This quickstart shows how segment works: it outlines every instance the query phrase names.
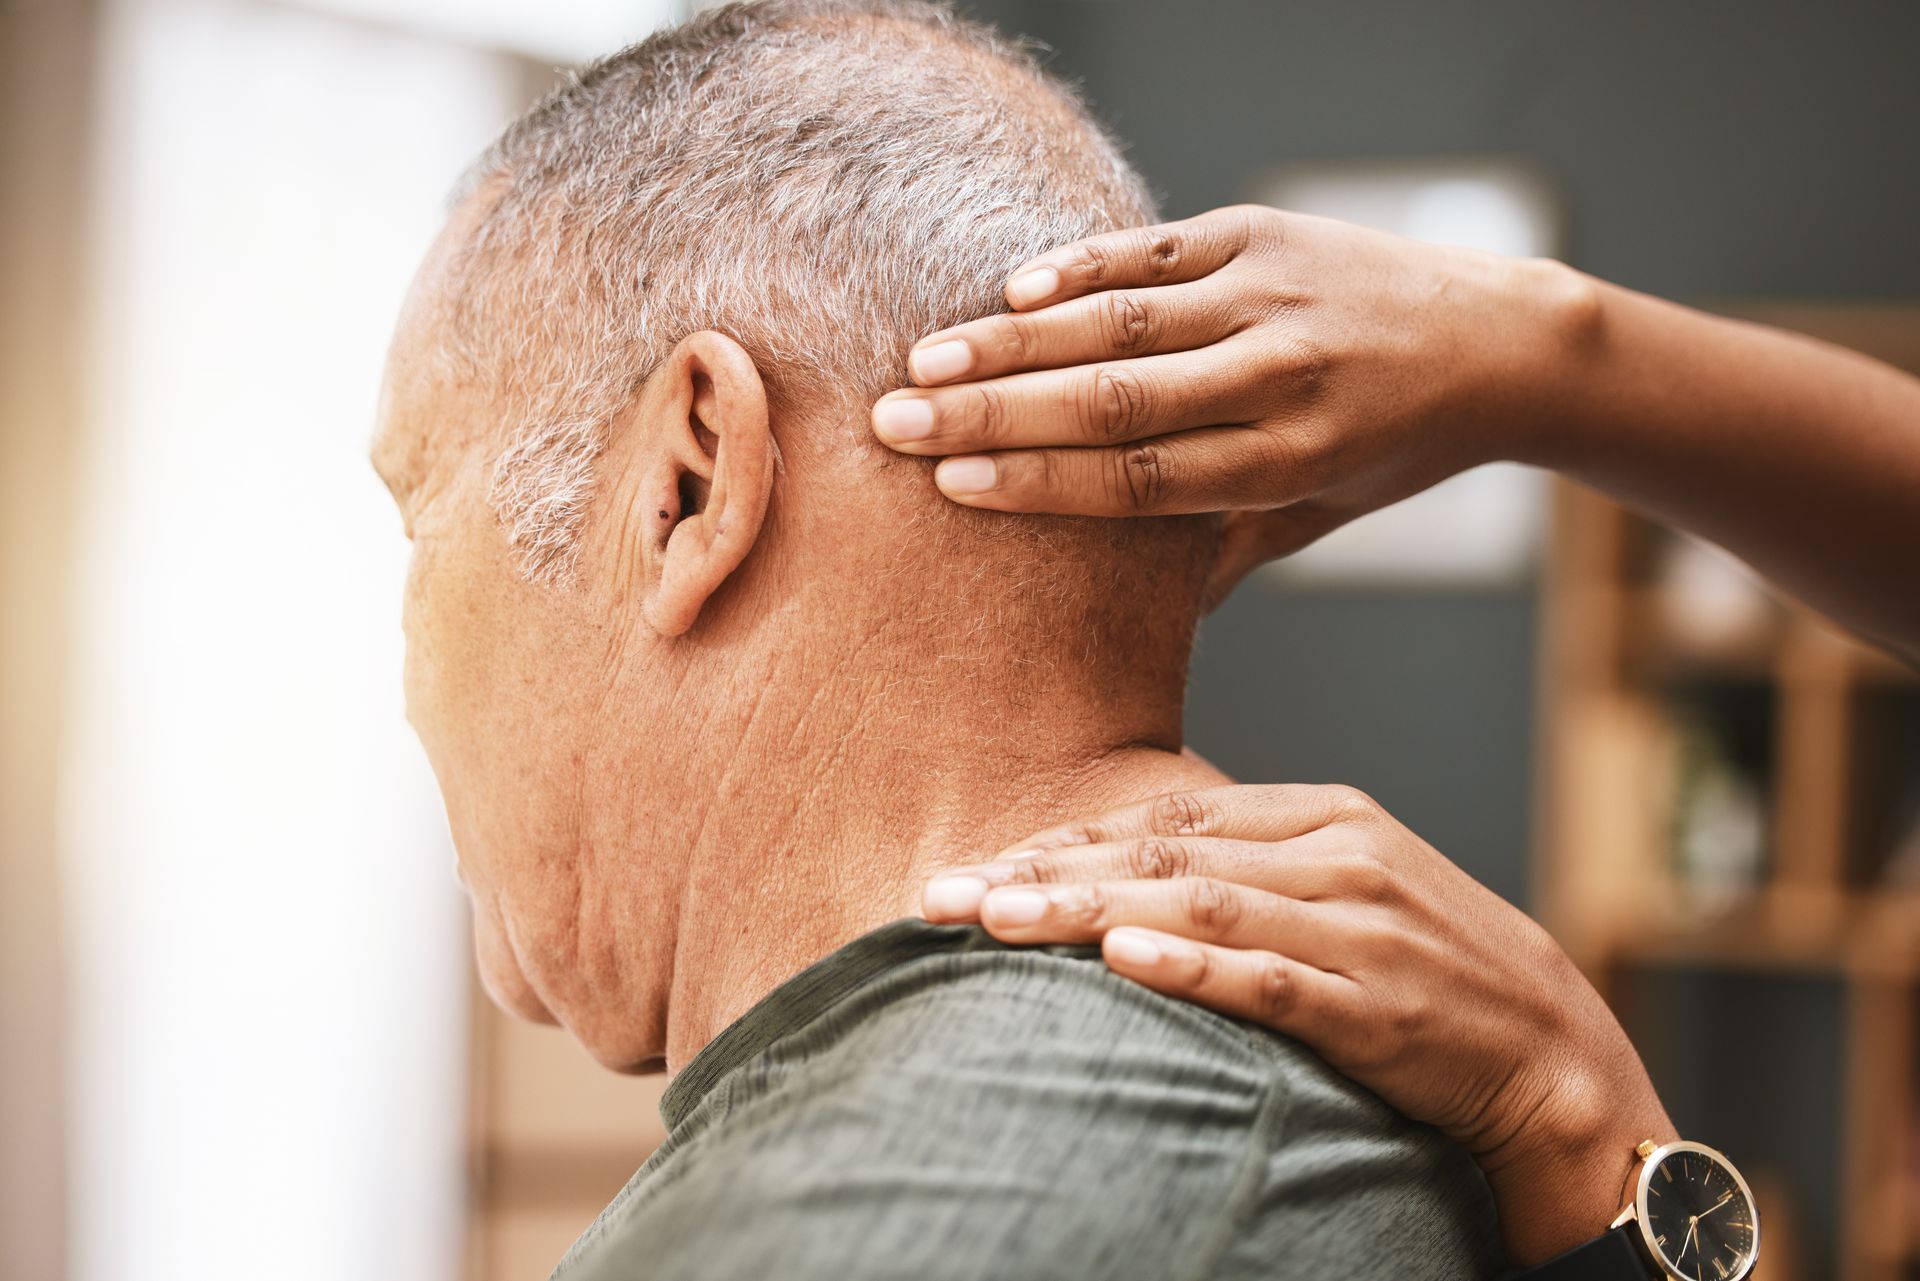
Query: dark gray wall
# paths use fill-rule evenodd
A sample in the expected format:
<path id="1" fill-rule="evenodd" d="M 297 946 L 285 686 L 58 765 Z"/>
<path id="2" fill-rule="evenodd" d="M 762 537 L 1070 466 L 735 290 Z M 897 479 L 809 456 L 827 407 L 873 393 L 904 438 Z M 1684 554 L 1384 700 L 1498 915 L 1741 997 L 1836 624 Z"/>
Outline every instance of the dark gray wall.
<path id="1" fill-rule="evenodd" d="M 1920 4 L 1633 0 L 1582 3 L 1390 0 L 1288 4 L 1168 3 L 1163 0 L 994 0 L 971 8 L 1056 47 L 1055 67 L 1082 84 L 1177 217 L 1246 197 L 1248 175 L 1273 164 L 1310 158 L 1500 152 L 1535 162 L 1568 200 L 1570 258 L 1588 271 L 1666 295 L 1920 295 L 1920 138 Z"/>
<path id="2" fill-rule="evenodd" d="M 1249 583 L 1202 628 L 1189 704 L 1189 736 L 1196 748 L 1242 781 L 1339 782 L 1361 787 L 1486 885 L 1516 902 L 1526 901 L 1534 612 L 1531 592 L 1412 596 L 1380 593 L 1282 592 Z"/>

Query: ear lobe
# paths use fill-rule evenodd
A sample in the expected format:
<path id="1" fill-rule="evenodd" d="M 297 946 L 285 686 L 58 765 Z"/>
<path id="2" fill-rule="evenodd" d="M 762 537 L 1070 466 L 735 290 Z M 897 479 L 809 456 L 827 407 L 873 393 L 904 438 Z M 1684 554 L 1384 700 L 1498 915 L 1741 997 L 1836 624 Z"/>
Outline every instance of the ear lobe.
<path id="1" fill-rule="evenodd" d="M 644 429 L 655 456 L 644 486 L 649 505 L 642 559 L 646 573 L 641 609 L 647 622 L 661 635 L 676 636 L 690 630 L 709 600 L 739 568 L 761 535 L 769 506 L 775 459 L 765 387 L 751 358 L 735 340 L 705 330 L 683 339 L 649 379 L 643 398 Z"/>

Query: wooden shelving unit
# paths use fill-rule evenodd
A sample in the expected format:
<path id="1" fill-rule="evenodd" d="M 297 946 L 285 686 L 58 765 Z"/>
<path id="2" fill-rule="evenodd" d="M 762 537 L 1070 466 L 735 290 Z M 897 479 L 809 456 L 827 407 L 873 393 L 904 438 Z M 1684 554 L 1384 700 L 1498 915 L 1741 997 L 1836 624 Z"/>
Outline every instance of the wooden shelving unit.
<path id="1" fill-rule="evenodd" d="M 1804 610 L 1770 598 L 1728 599 L 1689 623 L 1687 585 L 1669 572 L 1685 551 L 1672 535 L 1585 489 L 1561 483 L 1549 556 L 1543 634 L 1542 808 L 1535 883 L 1542 916 L 1642 1042 L 1655 1035 L 1622 1001 L 1637 975 L 1821 977 L 1842 992 L 1841 1097 L 1807 1100 L 1841 1118 L 1835 1141 L 1839 1185 L 1816 1199 L 1833 1207 L 1834 1258 L 1790 1247 L 1762 1261 L 1762 1281 L 1838 1276 L 1854 1281 L 1920 1280 L 1920 868 L 1920 817 L 1911 812 L 1920 782 L 1920 676 L 1846 637 Z M 1765 306 L 1723 309 L 1842 343 L 1920 373 L 1920 307 Z M 1702 737 L 1730 745 L 1713 758 L 1714 780 L 1745 779 L 1723 810 L 1758 821 L 1720 825 L 1754 838 L 1704 885 L 1683 822 L 1705 794 L 1690 781 L 1690 745 Z M 1802 1243 L 1811 1211 L 1784 1192 L 1790 1181 L 1766 1178 L 1787 1236 Z M 1717 1138 L 1738 1156 L 1739 1137 Z M 1765 1056 L 1743 1070 L 1768 1072 Z"/>
<path id="2" fill-rule="evenodd" d="M 664 1076 L 625 1077 L 601 1068 L 562 1030 L 519 1022 L 492 1006 L 475 979 L 473 983 L 469 1098 L 468 1205 L 465 1281 L 524 1281 L 545 1276 L 663 1138 L 657 1107 Z"/>

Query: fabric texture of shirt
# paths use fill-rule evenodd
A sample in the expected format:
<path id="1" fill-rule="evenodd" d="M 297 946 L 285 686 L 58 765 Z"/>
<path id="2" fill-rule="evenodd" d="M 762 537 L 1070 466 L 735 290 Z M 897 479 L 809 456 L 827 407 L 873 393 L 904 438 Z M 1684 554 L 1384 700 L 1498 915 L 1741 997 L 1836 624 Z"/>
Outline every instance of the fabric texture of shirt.
<path id="1" fill-rule="evenodd" d="M 668 1087 L 661 1106 L 669 1137 L 561 1261 L 552 1281 L 1099 1279 L 1186 1281 L 1237 1278 L 1416 1278 L 1427 1281 L 1493 1277 L 1500 1265 L 1493 1207 L 1482 1176 L 1463 1150 L 1395 1112 L 1296 1042 L 1158 995 L 1110 972 L 1093 948 L 1014 948 L 974 928 L 900 920 L 861 937 L 781 986 L 704 1048 Z"/>

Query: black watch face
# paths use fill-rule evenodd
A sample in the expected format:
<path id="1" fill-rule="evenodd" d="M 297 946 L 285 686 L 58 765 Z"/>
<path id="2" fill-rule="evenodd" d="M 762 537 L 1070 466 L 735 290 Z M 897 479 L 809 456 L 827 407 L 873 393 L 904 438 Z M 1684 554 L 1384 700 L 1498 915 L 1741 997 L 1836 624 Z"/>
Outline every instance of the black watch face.
<path id="1" fill-rule="evenodd" d="M 1647 1238 L 1673 1273 L 1690 1281 L 1731 1281 L 1744 1275 L 1753 1263 L 1757 1243 L 1756 1214 L 1743 1184 L 1728 1165 L 1707 1152 L 1683 1149 L 1666 1152 L 1647 1174 L 1643 1221 Z"/>

